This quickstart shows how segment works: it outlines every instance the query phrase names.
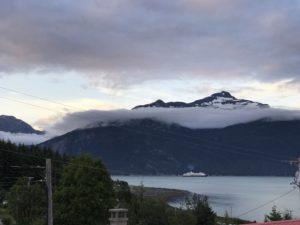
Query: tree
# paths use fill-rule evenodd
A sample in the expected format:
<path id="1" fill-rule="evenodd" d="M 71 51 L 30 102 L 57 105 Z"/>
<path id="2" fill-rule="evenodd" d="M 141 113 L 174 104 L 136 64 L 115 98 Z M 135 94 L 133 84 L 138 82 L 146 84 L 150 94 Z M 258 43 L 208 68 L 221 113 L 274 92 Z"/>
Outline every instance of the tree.
<path id="1" fill-rule="evenodd" d="M 55 224 L 62 225 L 98 225 L 107 224 L 108 214 L 108 209 L 114 206 L 115 202 L 115 198 L 113 188 L 113 182 L 111 179 L 109 174 L 101 160 L 94 160 L 88 156 L 81 156 L 70 161 L 69 165 L 64 168 L 62 176 L 58 185 L 54 193 Z"/>
<path id="2" fill-rule="evenodd" d="M 265 222 L 272 221 L 278 221 L 282 220 L 282 217 L 280 212 L 278 210 L 277 212 L 277 207 L 274 205 L 272 208 L 271 212 L 267 215 L 265 215 Z"/>
<path id="3" fill-rule="evenodd" d="M 46 210 L 47 206 L 46 199 L 46 194 L 45 189 L 42 188 L 40 184 L 36 184 L 32 185 L 28 184 L 28 178 L 20 178 L 17 182 L 10 190 L 7 196 L 8 206 L 8 210 L 15 220 L 17 224 L 28 225 L 37 224 L 42 225 L 46 224 L 46 214 L 47 216 Z M 37 221 L 41 221 L 38 224 Z"/>
<path id="4" fill-rule="evenodd" d="M 3 191 L 5 190 L 0 187 L 0 204 L 4 204 L 3 203 L 5 199 L 5 193 L 7 192 Z"/>
<path id="5" fill-rule="evenodd" d="M 129 210 L 129 225 L 167 225 L 172 224 L 168 222 L 169 217 L 168 216 L 168 204 L 160 200 L 149 198 L 145 198 L 138 195 L 133 195 L 132 198 Z"/>
<path id="6" fill-rule="evenodd" d="M 229 225 L 230 223 L 230 218 L 228 213 L 226 209 L 224 216 L 224 224 Z"/>
<path id="7" fill-rule="evenodd" d="M 191 210 L 184 209 L 180 208 L 172 208 L 168 210 L 168 216 L 169 224 L 174 225 L 195 225 L 196 223 L 196 219 L 193 211 Z"/>
<path id="8" fill-rule="evenodd" d="M 120 207 L 128 207 L 130 203 L 132 198 L 132 194 L 131 193 L 130 188 L 127 182 L 118 180 L 114 181 L 114 190 L 116 197 L 117 200 Z"/>
<path id="9" fill-rule="evenodd" d="M 283 220 L 289 220 L 293 219 L 292 214 L 290 210 L 286 210 L 283 214 Z"/>
<path id="10" fill-rule="evenodd" d="M 271 212 L 267 215 L 265 215 L 265 222 L 271 221 L 275 221 L 286 220 L 292 219 L 292 216 L 290 211 L 286 211 L 282 213 L 283 212 L 278 211 L 276 206 L 274 205 L 272 208 Z"/>
<path id="11" fill-rule="evenodd" d="M 187 201 L 187 208 L 193 210 L 196 218 L 196 225 L 215 225 L 216 223 L 216 214 L 211 208 L 209 205 L 208 200 L 209 199 L 205 196 L 194 194 L 191 199 Z"/>

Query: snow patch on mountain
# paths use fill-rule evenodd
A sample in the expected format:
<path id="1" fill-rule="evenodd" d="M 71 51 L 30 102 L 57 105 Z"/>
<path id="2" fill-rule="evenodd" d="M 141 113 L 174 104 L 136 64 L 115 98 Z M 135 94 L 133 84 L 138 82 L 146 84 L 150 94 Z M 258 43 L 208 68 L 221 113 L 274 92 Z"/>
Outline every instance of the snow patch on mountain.
<path id="1" fill-rule="evenodd" d="M 167 103 L 161 100 L 158 100 L 152 103 L 144 105 L 140 105 L 133 108 L 133 109 L 150 108 L 184 108 L 195 107 L 210 108 L 225 109 L 230 110 L 244 108 L 269 108 L 269 105 L 261 103 L 243 99 L 238 99 L 233 96 L 228 92 L 224 91 L 217 93 L 211 95 L 211 96 L 201 99 L 195 101 L 190 103 L 180 102 L 167 102 Z"/>

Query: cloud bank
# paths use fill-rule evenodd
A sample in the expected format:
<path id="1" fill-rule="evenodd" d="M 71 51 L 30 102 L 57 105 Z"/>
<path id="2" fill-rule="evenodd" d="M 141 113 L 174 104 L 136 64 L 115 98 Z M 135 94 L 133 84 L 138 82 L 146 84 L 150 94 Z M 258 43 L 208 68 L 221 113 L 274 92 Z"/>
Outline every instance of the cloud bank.
<path id="1" fill-rule="evenodd" d="M 281 79 L 299 80 L 300 68 L 300 44 L 299 40 L 300 32 L 300 4 L 298 0 L 225 0 L 204 0 L 200 1 L 192 0 L 116 0 L 112 1 L 100 0 L 73 1 L 63 0 L 41 1 L 37 0 L 0 0 L 0 71 L 4 74 L 11 74 L 15 72 L 43 71 L 76 71 L 84 74 L 92 80 L 118 87 L 134 84 L 149 80 L 162 79 L 176 79 L 184 77 L 228 78 L 245 77 L 266 81 L 283 80 Z"/>
<path id="2" fill-rule="evenodd" d="M 175 123 L 185 127 L 194 129 L 213 128 L 221 128 L 236 124 L 245 123 L 261 119 L 267 119 L 271 121 L 293 120 L 300 119 L 300 111 L 285 110 L 268 108 L 269 109 L 240 109 L 230 110 L 206 108 L 146 108 L 148 109 L 126 110 L 100 111 L 92 110 L 94 111 L 78 112 L 69 114 L 53 125 L 49 126 L 46 130 L 53 134 L 60 135 L 75 129 L 98 126 L 98 125 L 105 126 L 114 121 L 125 122 L 134 119 L 150 118 L 170 124 Z"/>
<path id="3" fill-rule="evenodd" d="M 33 134 L 15 133 L 6 132 L 0 131 L 0 140 L 10 141 L 14 143 L 19 144 L 31 145 L 38 144 L 47 140 L 51 138 L 52 136 L 47 134 L 43 135 Z"/>
<path id="4" fill-rule="evenodd" d="M 53 122 L 53 119 L 49 120 L 48 124 L 43 124 L 44 128 L 47 132 L 43 135 L 32 134 L 12 133 L 0 131 L 0 139 L 5 140 L 9 140 L 13 143 L 30 145 L 33 144 L 38 144 L 52 138 L 77 129 L 93 128 L 99 126 L 107 126 L 113 122 L 125 123 L 134 119 L 146 119 L 148 118 L 156 120 L 169 124 L 177 124 L 181 126 L 193 129 L 205 129 L 222 128 L 237 124 L 246 123 L 262 119 L 270 121 L 300 120 L 300 111 L 269 108 L 259 109 L 259 108 L 227 110 L 227 109 L 201 108 L 198 107 L 194 108 L 143 108 L 135 110 L 128 110 L 124 109 L 107 111 L 93 110 L 81 112 L 69 113 Z"/>

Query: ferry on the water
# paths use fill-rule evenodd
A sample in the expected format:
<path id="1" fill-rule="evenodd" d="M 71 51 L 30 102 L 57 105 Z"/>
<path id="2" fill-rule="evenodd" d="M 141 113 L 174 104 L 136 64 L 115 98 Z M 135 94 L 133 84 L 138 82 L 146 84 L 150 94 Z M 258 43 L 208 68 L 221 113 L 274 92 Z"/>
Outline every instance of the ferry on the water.
<path id="1" fill-rule="evenodd" d="M 190 172 L 185 173 L 181 176 L 186 177 L 205 177 L 208 175 L 202 172 L 194 172 L 190 171 Z"/>

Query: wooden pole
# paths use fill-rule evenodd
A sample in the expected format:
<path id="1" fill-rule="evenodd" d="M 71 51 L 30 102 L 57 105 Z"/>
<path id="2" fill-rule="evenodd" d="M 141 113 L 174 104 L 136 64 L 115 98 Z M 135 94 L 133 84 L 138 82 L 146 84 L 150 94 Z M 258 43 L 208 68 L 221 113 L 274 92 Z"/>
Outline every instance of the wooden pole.
<path id="1" fill-rule="evenodd" d="M 47 186 L 48 200 L 48 225 L 53 225 L 53 211 L 52 194 L 52 183 L 51 166 L 51 159 L 46 159 L 46 182 Z"/>

